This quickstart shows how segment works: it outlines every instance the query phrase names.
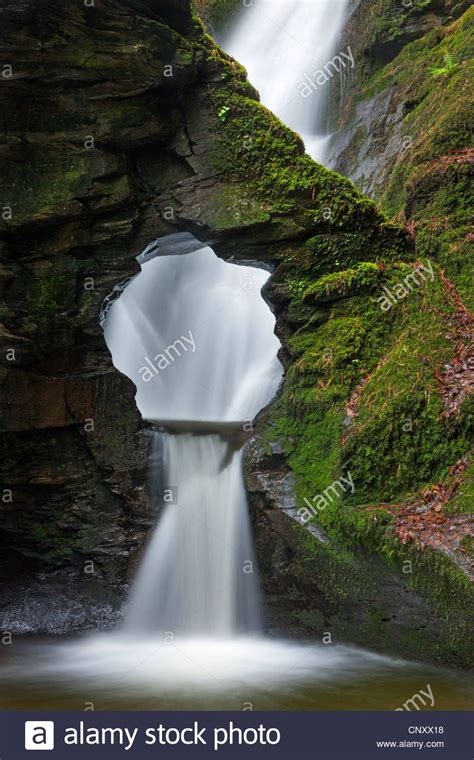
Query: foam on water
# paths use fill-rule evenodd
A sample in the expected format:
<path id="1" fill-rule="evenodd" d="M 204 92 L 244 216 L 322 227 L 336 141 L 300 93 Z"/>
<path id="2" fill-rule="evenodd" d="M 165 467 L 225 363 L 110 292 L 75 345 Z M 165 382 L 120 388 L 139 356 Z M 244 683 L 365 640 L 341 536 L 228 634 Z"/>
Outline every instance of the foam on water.
<path id="1" fill-rule="evenodd" d="M 245 688 L 274 689 L 312 683 L 356 681 L 371 674 L 396 672 L 411 666 L 407 663 L 348 646 L 329 646 L 299 643 L 261 637 L 205 638 L 176 637 L 168 640 L 147 636 L 129 636 L 121 634 L 101 634 L 63 643 L 36 645 L 34 661 L 29 662 L 28 673 L 31 680 L 54 679 L 57 683 L 86 685 L 108 689 L 120 688 L 129 693 L 145 691 L 152 695 L 197 692 L 243 692 Z M 18 664 L 18 670 L 26 678 L 24 659 L 30 660 L 27 650 L 23 650 L 23 664 Z"/>

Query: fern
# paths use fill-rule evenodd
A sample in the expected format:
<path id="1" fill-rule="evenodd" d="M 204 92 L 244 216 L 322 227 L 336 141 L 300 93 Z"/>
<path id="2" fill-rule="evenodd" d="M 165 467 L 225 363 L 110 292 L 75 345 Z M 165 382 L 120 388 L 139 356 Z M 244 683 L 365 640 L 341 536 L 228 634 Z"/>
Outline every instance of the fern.
<path id="1" fill-rule="evenodd" d="M 432 67 L 429 71 L 432 76 L 440 76 L 445 75 L 449 73 L 459 65 L 453 62 L 452 54 L 448 52 L 443 56 L 443 60 L 445 64 L 443 67 Z"/>

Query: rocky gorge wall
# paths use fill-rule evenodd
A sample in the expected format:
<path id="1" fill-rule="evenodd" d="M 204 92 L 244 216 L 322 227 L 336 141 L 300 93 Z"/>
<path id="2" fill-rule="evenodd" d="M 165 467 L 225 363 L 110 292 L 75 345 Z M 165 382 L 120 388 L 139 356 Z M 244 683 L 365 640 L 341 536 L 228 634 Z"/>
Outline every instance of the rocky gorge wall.
<path id="1" fill-rule="evenodd" d="M 417 254 L 421 256 L 433 255 L 456 284 L 467 305 L 472 308 L 472 288 L 468 274 L 472 266 L 472 227 L 469 211 L 472 174 L 472 132 L 470 120 L 473 67 L 471 54 L 474 18 L 471 4 L 452 0 L 427 0 L 406 6 L 385 1 L 386 12 L 381 16 L 376 3 L 361 2 L 354 11 L 345 29 L 343 42 L 353 48 L 356 65 L 349 75 L 342 91 L 334 94 L 333 115 L 334 131 L 331 166 L 354 180 L 362 190 L 378 200 L 389 216 L 406 225 L 416 239 Z"/>
<path id="2" fill-rule="evenodd" d="M 472 135 L 469 125 L 472 61 L 473 13 L 468 2 L 416 2 L 404 5 L 387 0 L 354 2 L 340 45 L 343 50 L 349 44 L 355 58 L 355 69 L 345 73 L 342 89 L 337 82 L 332 96 L 333 144 L 332 165 L 380 203 L 390 219 L 405 226 L 413 240 L 418 267 L 433 262 L 436 273 L 430 295 L 418 292 L 412 313 L 405 301 L 404 328 L 373 374 L 369 373 L 346 407 L 349 432 L 341 438 L 343 459 L 350 464 L 364 452 L 367 481 L 372 482 L 364 497 L 383 505 L 405 546 L 416 545 L 426 561 L 431 547 L 454 559 L 472 578 L 472 514 L 473 492 L 472 455 L 457 456 L 447 444 L 449 423 L 462 430 L 467 452 L 472 422 L 472 391 L 474 377 L 472 297 Z M 343 275 L 322 287 L 313 302 L 325 310 L 346 292 Z M 431 485 L 433 473 L 424 468 L 430 457 L 438 458 L 438 482 Z M 323 363 L 325 377 L 332 375 L 340 387 L 340 377 L 327 369 L 334 355 L 329 350 Z M 304 478 L 309 468 L 295 450 L 291 455 L 298 465 Z M 433 437 L 436 417 L 448 426 Z M 385 555 L 399 556 L 399 548 L 384 548 Z M 453 341 L 442 362 L 446 339 Z M 337 460 L 341 461 L 341 452 L 328 445 Z M 392 467 L 396 469 L 392 494 L 390 484 Z M 457 547 L 446 538 L 458 534 Z M 385 475 L 375 487 L 376 472 Z M 445 600 L 454 594 L 444 589 Z M 436 300 L 428 306 L 427 296 Z"/>
<path id="3" fill-rule="evenodd" d="M 105 8 L 87 9 L 77 4 L 31 0 L 1 10 L 4 67 L 1 81 L 4 97 L 2 155 L 10 170 L 2 179 L 3 339 L 4 456 L 1 528 L 3 588 L 0 604 L 4 629 L 59 631 L 110 625 L 118 616 L 126 584 L 153 518 L 145 489 L 148 433 L 135 407 L 133 385 L 113 369 L 98 320 L 103 300 L 138 269 L 134 257 L 154 238 L 182 228 L 210 244 L 219 256 L 270 262 L 276 269 L 265 294 L 275 312 L 288 376 L 279 401 L 262 414 L 247 456 L 246 473 L 272 628 L 317 634 L 332 630 L 334 638 L 458 665 L 466 664 L 469 584 L 460 543 L 417 546 L 416 535 L 403 534 L 395 502 L 439 482 L 451 484 L 450 468 L 466 456 L 468 428 L 466 413 L 445 416 L 438 374 L 455 353 L 461 309 L 442 277 L 424 281 L 416 293 L 384 313 L 377 302 L 383 290 L 417 271 L 412 234 L 393 223 L 348 180 L 324 169 L 305 156 L 302 141 L 262 107 L 242 68 L 214 45 L 187 4 L 115 0 Z M 300 527 L 293 514 L 350 469 L 355 489 Z M 454 335 L 446 338 L 448 320 Z M 411 418 L 410 434 L 402 428 Z"/>

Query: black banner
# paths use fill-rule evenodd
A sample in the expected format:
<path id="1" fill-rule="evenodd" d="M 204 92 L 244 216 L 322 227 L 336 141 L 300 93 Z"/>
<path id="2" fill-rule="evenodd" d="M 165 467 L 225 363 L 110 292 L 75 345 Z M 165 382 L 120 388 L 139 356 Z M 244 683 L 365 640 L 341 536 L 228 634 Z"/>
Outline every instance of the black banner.
<path id="1" fill-rule="evenodd" d="M 270 758 L 285 760 L 296 758 L 331 760 L 382 760 L 386 758 L 432 758 L 436 760 L 473 760 L 472 714 L 460 712 L 395 712 L 242 712 L 8 712 L 0 713 L 0 760 L 24 760 L 31 757 L 30 751 L 47 751 L 49 758 L 58 760 L 100 758 L 104 760 L 123 758 L 169 758 L 176 760 L 190 758 Z"/>

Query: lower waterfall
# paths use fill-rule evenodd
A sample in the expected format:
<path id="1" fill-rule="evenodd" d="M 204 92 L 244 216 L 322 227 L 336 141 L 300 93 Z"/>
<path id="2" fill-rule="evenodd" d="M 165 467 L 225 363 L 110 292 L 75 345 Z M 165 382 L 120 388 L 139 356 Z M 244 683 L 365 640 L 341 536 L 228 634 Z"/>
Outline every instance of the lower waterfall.
<path id="1" fill-rule="evenodd" d="M 236 632 L 258 632 L 260 625 L 258 581 L 251 536 L 242 473 L 241 451 L 227 455 L 229 445 L 219 434 L 197 435 L 186 433 L 174 435 L 156 433 L 154 445 L 162 447 L 165 473 L 161 497 L 168 495 L 170 503 L 165 505 L 132 590 L 127 625 L 127 630 L 154 633 L 178 632 L 193 635 L 213 634 L 217 636 L 229 636 Z"/>

